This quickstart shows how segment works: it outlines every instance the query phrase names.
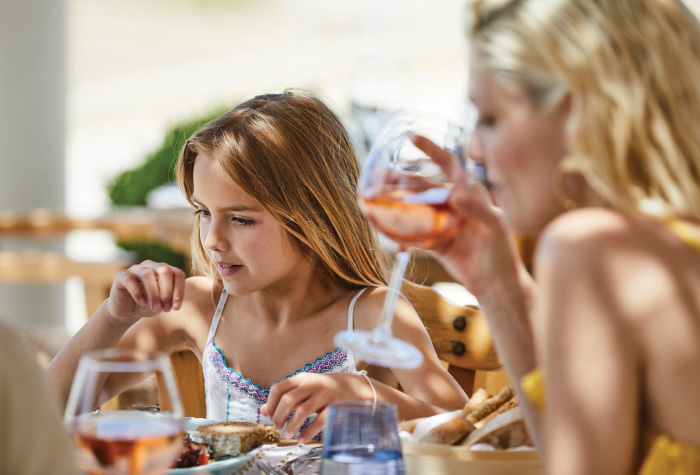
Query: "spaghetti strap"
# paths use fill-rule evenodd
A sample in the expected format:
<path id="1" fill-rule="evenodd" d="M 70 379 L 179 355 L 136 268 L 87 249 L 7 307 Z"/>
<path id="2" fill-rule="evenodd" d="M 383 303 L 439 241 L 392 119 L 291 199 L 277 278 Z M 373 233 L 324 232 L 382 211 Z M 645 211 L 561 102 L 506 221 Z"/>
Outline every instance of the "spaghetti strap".
<path id="1" fill-rule="evenodd" d="M 227 300 L 228 294 L 224 288 L 221 294 L 218 305 L 214 314 L 210 328 L 208 338 L 206 344 L 207 346 L 212 342 L 217 330 L 221 315 L 226 304 Z"/>
<path id="2" fill-rule="evenodd" d="M 348 311 L 348 331 L 354 331 L 354 308 L 356 303 L 358 299 L 367 288 L 366 287 L 359 290 L 353 298 L 350 303 Z"/>
<path id="3" fill-rule="evenodd" d="M 351 301 L 349 306 L 348 313 L 348 331 L 352 332 L 354 329 L 354 308 L 356 303 L 359 298 L 367 288 L 366 287 L 359 290 L 355 295 Z M 346 350 L 348 357 L 351 361 L 353 365 L 353 370 L 350 372 L 357 373 L 357 360 L 350 349 Z"/>

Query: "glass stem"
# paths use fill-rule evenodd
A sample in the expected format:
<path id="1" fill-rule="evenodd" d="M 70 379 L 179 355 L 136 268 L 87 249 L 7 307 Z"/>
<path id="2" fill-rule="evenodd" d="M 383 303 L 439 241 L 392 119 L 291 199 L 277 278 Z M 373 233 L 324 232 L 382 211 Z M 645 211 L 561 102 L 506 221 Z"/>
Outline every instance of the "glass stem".
<path id="1" fill-rule="evenodd" d="M 376 342 L 384 337 L 392 335 L 391 328 L 394 316 L 396 304 L 405 273 L 410 257 L 410 251 L 399 251 L 396 255 L 387 294 L 384 303 L 380 319 L 373 332 L 373 340 Z"/>

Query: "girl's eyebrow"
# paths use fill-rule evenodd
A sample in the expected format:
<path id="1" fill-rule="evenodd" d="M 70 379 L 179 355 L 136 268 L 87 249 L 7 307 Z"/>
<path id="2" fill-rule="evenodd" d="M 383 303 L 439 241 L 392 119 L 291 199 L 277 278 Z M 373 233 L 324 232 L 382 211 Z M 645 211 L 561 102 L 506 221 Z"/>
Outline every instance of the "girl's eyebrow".
<path id="1" fill-rule="evenodd" d="M 233 206 L 222 208 L 218 208 L 222 211 L 237 212 L 259 212 L 264 209 L 259 205 L 248 206 L 244 205 L 240 205 L 238 206 Z M 195 198 L 191 196 L 191 201 L 198 206 L 204 206 Z"/>

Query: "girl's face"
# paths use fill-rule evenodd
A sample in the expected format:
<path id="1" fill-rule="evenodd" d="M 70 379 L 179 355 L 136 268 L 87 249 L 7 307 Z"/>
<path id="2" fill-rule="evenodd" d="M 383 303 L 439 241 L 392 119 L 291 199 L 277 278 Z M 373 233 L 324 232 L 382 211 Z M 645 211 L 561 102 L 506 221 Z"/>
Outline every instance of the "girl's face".
<path id="1" fill-rule="evenodd" d="M 222 277 L 224 286 L 229 293 L 239 296 L 274 286 L 292 282 L 295 270 L 309 266 L 309 261 L 292 242 L 287 232 L 257 201 L 238 186 L 226 180 L 225 174 L 218 161 L 201 154 L 197 158 L 193 171 L 194 186 L 192 199 L 198 207 L 201 243 Z"/>
<path id="2" fill-rule="evenodd" d="M 504 84 L 498 81 L 492 70 L 473 68 L 470 77 L 470 98 L 479 110 L 479 118 L 470 145 L 470 154 L 472 159 L 485 163 L 493 197 L 496 204 L 503 209 L 510 226 L 516 232 L 522 234 L 534 234 L 540 232 L 547 223 L 564 210 L 561 189 L 561 174 L 556 171 L 557 165 L 567 152 L 565 130 L 568 113 L 565 104 L 548 114 L 541 112 L 522 88 Z"/>

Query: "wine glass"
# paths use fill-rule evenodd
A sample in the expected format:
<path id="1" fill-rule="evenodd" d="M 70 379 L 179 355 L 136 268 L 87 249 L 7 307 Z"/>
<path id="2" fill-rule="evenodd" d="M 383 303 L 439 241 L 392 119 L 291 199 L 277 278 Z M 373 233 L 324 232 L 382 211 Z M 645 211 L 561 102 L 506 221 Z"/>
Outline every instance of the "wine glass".
<path id="1" fill-rule="evenodd" d="M 182 412 L 177 386 L 169 359 L 164 353 L 128 348 L 116 348 L 85 353 L 81 358 L 73 382 L 64 418 L 64 423 L 74 442 L 78 467 L 89 474 L 112 475 L 159 475 L 165 473 L 174 463 L 184 442 Z"/>
<path id="2" fill-rule="evenodd" d="M 391 329 L 396 302 L 410 256 L 410 248 L 429 248 L 453 235 L 457 230 L 458 219 L 448 210 L 447 201 L 453 187 L 439 165 L 413 143 L 412 136 L 421 135 L 451 153 L 461 166 L 465 167 L 465 129 L 442 116 L 403 111 L 395 115 L 378 137 L 371 149 L 362 168 L 358 189 L 362 208 L 371 223 L 386 237 L 400 246 L 396 256 L 387 294 L 378 325 L 371 331 L 342 331 L 335 336 L 334 344 L 350 350 L 359 358 L 371 364 L 396 368 L 414 368 L 421 364 L 423 355 L 417 348 L 393 336 Z"/>

